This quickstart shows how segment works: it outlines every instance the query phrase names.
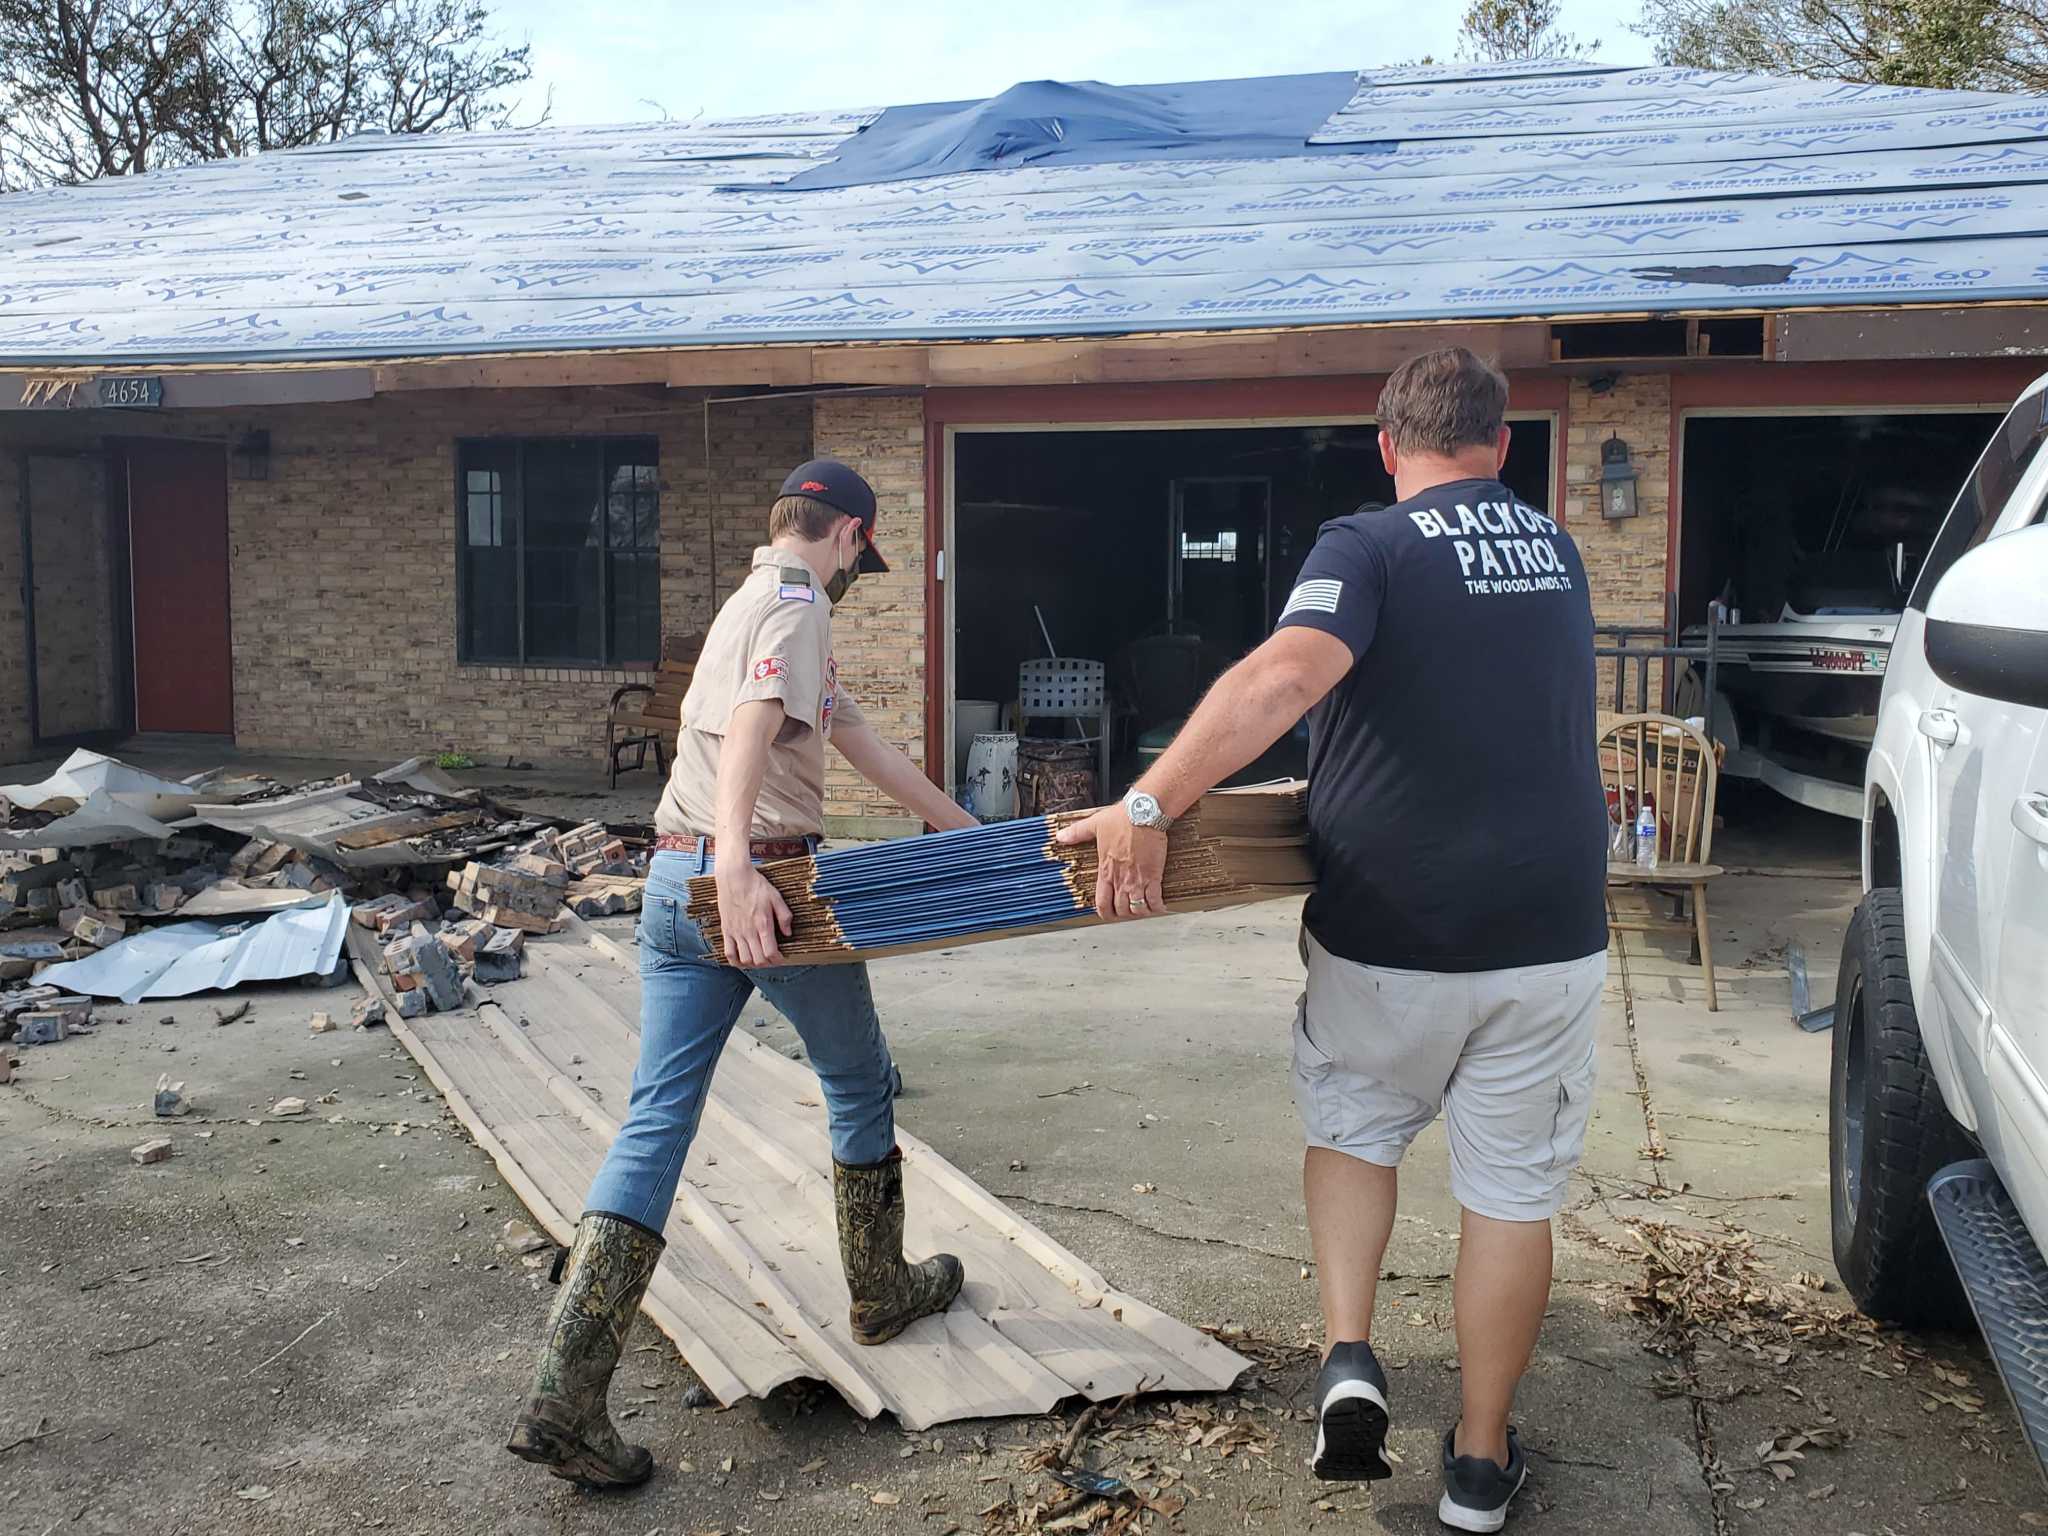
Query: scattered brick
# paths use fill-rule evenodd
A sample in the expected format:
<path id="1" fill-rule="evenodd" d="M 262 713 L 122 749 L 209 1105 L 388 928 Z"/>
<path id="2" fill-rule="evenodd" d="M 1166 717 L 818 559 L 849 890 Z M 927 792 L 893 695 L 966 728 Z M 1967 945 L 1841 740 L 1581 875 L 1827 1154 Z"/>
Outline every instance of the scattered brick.
<path id="1" fill-rule="evenodd" d="M 129 1154 L 132 1161 L 140 1167 L 169 1160 L 173 1154 L 173 1142 L 168 1138 L 155 1138 L 131 1148 Z"/>

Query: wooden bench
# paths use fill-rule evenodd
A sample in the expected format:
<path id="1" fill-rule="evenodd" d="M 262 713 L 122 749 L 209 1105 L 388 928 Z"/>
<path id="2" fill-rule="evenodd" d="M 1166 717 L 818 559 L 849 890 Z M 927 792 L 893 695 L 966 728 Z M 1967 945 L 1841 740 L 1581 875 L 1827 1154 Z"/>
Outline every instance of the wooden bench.
<path id="1" fill-rule="evenodd" d="M 700 641 L 692 640 L 683 647 L 693 659 L 685 661 L 666 656 L 651 675 L 651 682 L 624 684 L 611 694 L 607 718 L 607 753 L 611 787 L 615 788 L 625 752 L 635 752 L 632 769 L 644 768 L 648 746 L 653 746 L 657 773 L 666 775 L 668 768 L 668 745 L 679 731 L 682 703 L 694 673 L 695 657 Z"/>
<path id="2" fill-rule="evenodd" d="M 1719 1008 L 1711 951 L 1706 886 L 1722 870 L 1710 862 L 1719 762 L 1714 746 L 1698 729 L 1674 717 L 1646 713 L 1618 718 L 1599 738 L 1600 770 L 1612 816 L 1628 824 L 1646 799 L 1654 806 L 1658 826 L 1659 867 L 1645 870 L 1630 860 L 1609 858 L 1608 889 L 1635 887 L 1673 898 L 1673 918 L 1622 916 L 1609 898 L 1609 927 L 1615 932 L 1667 932 L 1689 934 L 1703 974 L 1709 1012 Z M 1692 910 L 1689 920 L 1683 910 L 1689 895 Z"/>

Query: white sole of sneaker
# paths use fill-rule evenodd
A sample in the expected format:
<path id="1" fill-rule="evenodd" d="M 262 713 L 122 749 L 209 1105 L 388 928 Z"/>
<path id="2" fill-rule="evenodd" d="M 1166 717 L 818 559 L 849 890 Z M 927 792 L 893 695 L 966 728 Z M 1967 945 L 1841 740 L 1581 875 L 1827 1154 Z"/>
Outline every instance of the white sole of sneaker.
<path id="1" fill-rule="evenodd" d="M 1319 1409 L 1317 1443 L 1311 1470 L 1318 1479 L 1333 1481 L 1373 1481 L 1391 1477 L 1393 1470 L 1383 1451 L 1389 1420 L 1388 1407 L 1382 1391 L 1365 1380 L 1337 1382 L 1329 1391 Z"/>
<path id="2" fill-rule="evenodd" d="M 1439 1521 L 1445 1526 L 1462 1531 L 1485 1534 L 1501 1531 L 1505 1523 L 1509 1506 L 1525 1480 L 1527 1468 L 1525 1463 L 1522 1475 L 1501 1505 L 1492 1510 L 1477 1510 L 1455 1503 L 1447 1492 L 1441 1496 L 1438 1511 Z"/>

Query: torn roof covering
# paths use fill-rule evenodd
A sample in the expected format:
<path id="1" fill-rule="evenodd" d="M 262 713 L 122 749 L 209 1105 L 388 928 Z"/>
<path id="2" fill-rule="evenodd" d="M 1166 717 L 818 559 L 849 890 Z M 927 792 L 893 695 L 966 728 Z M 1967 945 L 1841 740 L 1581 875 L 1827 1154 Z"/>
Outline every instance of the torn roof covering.
<path id="1" fill-rule="evenodd" d="M 2048 297 L 2048 101 L 2035 98 L 1543 61 L 1134 88 L 1033 84 L 984 103 L 717 121 L 396 138 L 376 137 L 0 199 L 0 362 L 150 363 L 368 358 L 596 347 L 1010 337 L 1459 318 Z"/>

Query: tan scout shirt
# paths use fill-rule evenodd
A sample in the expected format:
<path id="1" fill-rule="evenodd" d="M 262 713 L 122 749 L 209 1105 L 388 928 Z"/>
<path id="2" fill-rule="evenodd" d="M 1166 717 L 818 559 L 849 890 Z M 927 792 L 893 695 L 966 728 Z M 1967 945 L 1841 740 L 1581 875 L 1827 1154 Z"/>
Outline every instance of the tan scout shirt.
<path id="1" fill-rule="evenodd" d="M 831 646 L 831 603 L 801 559 L 765 545 L 755 550 L 751 575 L 722 607 L 709 631 L 683 704 L 674 765 L 655 817 L 658 831 L 670 834 L 715 835 L 717 774 L 723 739 L 736 707 L 751 700 L 776 699 L 786 716 L 772 743 L 750 835 L 755 838 L 790 838 L 822 833 L 825 747 L 836 721 L 860 723 L 862 718 L 853 699 L 840 688 Z"/>

